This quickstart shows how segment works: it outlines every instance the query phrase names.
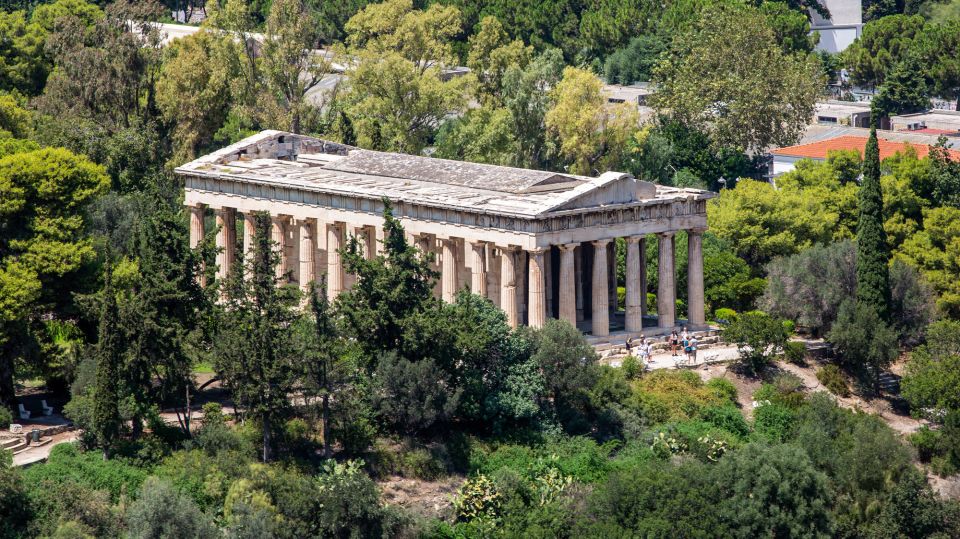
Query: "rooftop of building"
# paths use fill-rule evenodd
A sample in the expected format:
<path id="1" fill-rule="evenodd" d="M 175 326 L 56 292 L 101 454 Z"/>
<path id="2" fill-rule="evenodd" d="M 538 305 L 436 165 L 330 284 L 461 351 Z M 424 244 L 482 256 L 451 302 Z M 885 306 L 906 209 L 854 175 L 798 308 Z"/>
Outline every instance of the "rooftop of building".
<path id="1" fill-rule="evenodd" d="M 525 217 L 532 217 L 588 208 L 656 204 L 678 200 L 711 198 L 714 194 L 708 191 L 662 186 L 637 180 L 627 173 L 609 172 L 594 177 L 367 150 L 316 138 L 277 131 L 265 131 L 177 168 L 177 173 L 188 176 L 236 180 L 254 184 L 278 186 L 378 200 L 382 198 L 439 207 Z"/>
<path id="2" fill-rule="evenodd" d="M 862 156 L 868 140 L 867 136 L 842 135 L 812 142 L 772 150 L 770 154 L 782 156 L 825 160 L 830 151 L 851 150 L 857 151 Z M 927 156 L 929 152 L 931 144 L 927 143 L 913 143 L 909 141 L 894 141 L 884 138 L 878 131 L 878 139 L 879 151 L 881 160 L 891 157 L 897 153 L 905 152 L 912 147 L 920 158 Z M 953 159 L 960 160 L 960 151 L 954 150 L 948 150 Z"/>
<path id="3" fill-rule="evenodd" d="M 817 114 L 831 113 L 836 114 L 870 113 L 870 104 L 865 102 L 857 102 L 833 100 L 828 100 L 815 103 Z"/>

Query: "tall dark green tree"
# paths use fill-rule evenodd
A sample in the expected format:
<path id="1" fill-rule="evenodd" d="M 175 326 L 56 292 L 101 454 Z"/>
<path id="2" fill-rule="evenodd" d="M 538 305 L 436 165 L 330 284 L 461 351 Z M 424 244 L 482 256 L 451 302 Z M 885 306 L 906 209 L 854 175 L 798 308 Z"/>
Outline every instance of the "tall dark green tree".
<path id="1" fill-rule="evenodd" d="M 119 384 L 124 346 L 120 324 L 116 293 L 113 286 L 113 270 L 109 258 L 104 270 L 105 282 L 103 291 L 98 334 L 98 341 L 95 351 L 97 365 L 95 382 L 93 427 L 96 432 L 96 439 L 103 452 L 104 461 L 109 458 L 111 449 L 115 445 L 120 433 L 121 421 L 119 409 Z"/>
<path id="2" fill-rule="evenodd" d="M 873 128 L 866 146 L 863 165 L 863 178 L 859 193 L 859 203 L 860 215 L 857 230 L 857 302 L 873 308 L 884 321 L 889 319 L 890 292 L 888 263 L 890 258 L 889 249 L 884 228 L 883 201 L 880 180 L 881 173 L 878 142 L 875 128 Z"/>
<path id="3" fill-rule="evenodd" d="M 307 381 L 321 398 L 321 412 L 324 458 L 332 458 L 330 423 L 330 397 L 334 394 L 336 381 L 340 378 L 337 366 L 337 361 L 343 348 L 335 326 L 325 284 L 321 281 L 320 285 L 312 284 L 310 291 L 310 307 L 313 317 L 313 330 L 311 352 L 312 357 L 306 362 Z"/>
<path id="4" fill-rule="evenodd" d="M 289 395 L 297 381 L 296 363 L 299 358 L 294 343 L 295 332 L 291 328 L 299 319 L 299 291 L 292 285 L 279 286 L 275 268 L 280 264 L 280 255 L 270 237 L 270 216 L 259 212 L 256 217 L 253 253 L 245 270 L 235 265 L 215 329 L 213 351 L 215 367 L 237 402 L 251 418 L 260 422 L 262 430 L 262 458 L 265 463 L 272 459 L 274 430 L 289 409 Z"/>
<path id="5" fill-rule="evenodd" d="M 389 202 L 384 199 L 384 229 L 385 233 L 384 254 L 368 260 L 363 257 L 355 239 L 349 243 L 343 254 L 346 268 L 349 273 L 357 275 L 357 282 L 351 289 L 338 297 L 337 306 L 344 321 L 348 335 L 355 338 L 367 357 L 374 358 L 381 352 L 397 351 L 399 355 L 414 360 L 423 356 L 407 346 L 410 340 L 405 335 L 406 329 L 415 318 L 426 311 L 434 301 L 432 291 L 438 273 L 430 268 L 432 258 L 408 243 L 402 225 L 393 216 Z"/>
<path id="6" fill-rule="evenodd" d="M 126 378 L 131 396 L 138 402 L 140 411 L 154 404 L 173 402 L 186 407 L 192 383 L 191 372 L 191 358 L 187 352 L 191 335 L 198 324 L 200 316 L 207 305 L 206 296 L 195 278 L 199 263 L 199 255 L 190 249 L 183 216 L 170 206 L 170 201 L 156 197 L 156 209 L 142 221 L 135 241 L 140 273 L 132 295 L 122 311 L 131 342 Z M 189 433 L 188 414 L 184 414 L 180 425 Z M 134 417 L 135 434 L 139 426 L 140 418 Z"/>

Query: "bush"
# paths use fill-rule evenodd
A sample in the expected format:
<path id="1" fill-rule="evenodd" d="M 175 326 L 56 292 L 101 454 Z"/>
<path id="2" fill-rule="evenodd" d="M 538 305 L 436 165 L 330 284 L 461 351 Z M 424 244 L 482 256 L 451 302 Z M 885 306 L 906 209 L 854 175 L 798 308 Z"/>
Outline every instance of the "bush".
<path id="1" fill-rule="evenodd" d="M 737 313 L 733 309 L 725 308 L 720 308 L 715 311 L 714 315 L 714 319 L 719 322 L 720 321 L 725 321 L 731 323 L 737 319 Z"/>
<path id="2" fill-rule="evenodd" d="M 657 370 L 635 382 L 635 403 L 648 423 L 654 424 L 672 421 L 680 421 L 695 418 L 705 409 L 714 406 L 721 406 L 728 401 L 726 397 L 719 395 L 717 391 L 705 385 L 697 373 L 685 370 Z"/>
<path id="3" fill-rule="evenodd" d="M 714 391 L 717 395 L 733 404 L 737 404 L 737 389 L 733 383 L 725 378 L 713 378 L 706 383 L 706 387 L 707 387 Z"/>
<path id="4" fill-rule="evenodd" d="M 123 495 L 134 497 L 148 474 L 147 470 L 140 469 L 117 460 L 104 461 L 100 452 L 80 452 L 75 444 L 60 444 L 53 448 L 46 463 L 30 467 L 23 473 L 29 485 L 47 482 L 51 485 L 59 485 L 71 482 L 93 489 L 106 491 L 110 496 L 111 500 L 115 502 Z"/>
<path id="5" fill-rule="evenodd" d="M 935 457 L 941 456 L 945 453 L 946 449 L 944 437 L 940 431 L 934 431 L 924 424 L 915 432 L 908 436 L 908 441 L 916 448 L 919 459 L 923 462 L 929 462 Z"/>
<path id="6" fill-rule="evenodd" d="M 788 341 L 784 347 L 784 354 L 785 358 L 789 363 L 797 365 L 805 365 L 806 351 L 806 346 L 803 342 L 797 341 Z"/>
<path id="7" fill-rule="evenodd" d="M 739 364 L 749 373 L 758 373 L 776 357 L 780 355 L 788 339 L 788 334 L 781 320 L 759 312 L 749 312 L 741 315 L 722 332 L 724 340 L 736 344 L 740 355 Z"/>
<path id="8" fill-rule="evenodd" d="M 166 481 L 151 477 L 146 480 L 138 498 L 129 508 L 126 515 L 129 535 L 132 539 L 195 538 L 201 539 L 215 535 L 216 531 L 212 523 L 192 500 L 180 494 Z"/>
<path id="9" fill-rule="evenodd" d="M 4 406 L 0 406 L 0 429 L 4 429 L 8 428 L 13 421 L 14 416 L 10 410 Z"/>
<path id="10" fill-rule="evenodd" d="M 463 522 L 478 520 L 492 519 L 498 516 L 502 502 L 502 497 L 493 482 L 482 473 L 467 480 L 458 490 L 453 502 L 454 513 L 457 520 Z"/>
<path id="11" fill-rule="evenodd" d="M 6 454 L 0 454 L 0 523 L 0 539 L 11 539 L 23 536 L 24 531 L 32 516 L 30 503 L 19 470 L 10 467 L 5 458 Z"/>
<path id="12" fill-rule="evenodd" d="M 754 412 L 754 429 L 757 434 L 766 439 L 774 442 L 781 443 L 785 441 L 789 438 L 795 427 L 796 419 L 794 412 L 788 407 L 780 404 L 772 403 L 762 405 L 756 408 Z"/>
<path id="13" fill-rule="evenodd" d="M 816 375 L 818 381 L 822 384 L 832 393 L 841 397 L 848 397 L 850 393 L 845 377 L 839 367 L 835 365 L 829 364 L 817 370 Z"/>
<path id="14" fill-rule="evenodd" d="M 627 380 L 632 380 L 638 378 L 643 371 L 644 366 L 641 363 L 638 358 L 632 355 L 627 355 L 624 359 L 622 363 L 623 374 Z"/>
<path id="15" fill-rule="evenodd" d="M 791 320 L 785 318 L 782 322 L 783 326 L 788 335 L 793 335 L 795 331 L 795 323 Z"/>
<path id="16" fill-rule="evenodd" d="M 874 390 L 879 394 L 881 373 L 899 354 L 897 333 L 882 320 L 877 312 L 868 306 L 849 300 L 841 305 L 837 319 L 827 336 L 827 341 L 831 343 L 834 351 L 845 364 L 860 371 L 865 378 L 872 379 Z"/>
<path id="17" fill-rule="evenodd" d="M 703 414 L 703 419 L 709 423 L 741 438 L 746 438 L 750 432 L 750 428 L 742 414 L 739 410 L 731 406 L 723 406 L 708 408 Z"/>

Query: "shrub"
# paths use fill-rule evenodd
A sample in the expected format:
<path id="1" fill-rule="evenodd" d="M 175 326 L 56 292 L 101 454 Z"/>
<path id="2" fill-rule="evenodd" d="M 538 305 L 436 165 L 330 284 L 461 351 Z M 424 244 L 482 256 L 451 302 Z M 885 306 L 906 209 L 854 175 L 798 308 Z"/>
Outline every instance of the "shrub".
<path id="1" fill-rule="evenodd" d="M 788 439 L 794 429 L 796 420 L 795 414 L 789 407 L 775 403 L 758 406 L 754 412 L 754 428 L 756 433 L 762 437 L 774 442 L 781 443 Z"/>
<path id="2" fill-rule="evenodd" d="M 714 317 L 715 321 L 725 321 L 729 323 L 735 321 L 737 317 L 737 313 L 733 309 L 725 308 L 720 308 L 715 310 Z"/>
<path id="3" fill-rule="evenodd" d="M 158 539 L 171 537 L 200 539 L 213 536 L 217 531 L 211 522 L 191 499 L 178 493 L 169 482 L 152 477 L 146 480 L 138 498 L 129 508 L 126 515 L 129 535 L 132 539 Z"/>
<path id="4" fill-rule="evenodd" d="M 803 342 L 797 341 L 788 341 L 784 346 L 784 355 L 786 360 L 790 363 L 797 365 L 805 365 L 806 350 L 806 346 Z"/>
<path id="5" fill-rule="evenodd" d="M 817 370 L 816 374 L 817 380 L 832 393 L 841 397 L 848 397 L 850 394 L 848 386 L 843 374 L 839 367 L 835 365 L 829 364 Z"/>
<path id="6" fill-rule="evenodd" d="M 5 451 L 0 456 L 0 523 L 0 539 L 14 538 L 24 536 L 23 533 L 32 516 L 31 511 L 31 505 L 19 471 L 11 467 L 5 458 Z"/>
<path id="7" fill-rule="evenodd" d="M 719 396 L 733 404 L 737 404 L 737 390 L 734 384 L 729 380 L 725 378 L 713 378 L 706 383 L 706 386 L 712 390 Z"/>
<path id="8" fill-rule="evenodd" d="M 495 518 L 499 513 L 502 502 L 502 498 L 493 482 L 482 473 L 467 480 L 458 490 L 453 502 L 454 513 L 457 520 L 462 521 L 482 520 Z"/>
<path id="9" fill-rule="evenodd" d="M 872 378 L 874 391 L 880 393 L 880 374 L 899 354 L 898 337 L 895 331 L 871 307 L 848 299 L 841 305 L 837 319 L 827 336 L 827 340 L 842 362 L 851 367 L 857 369 L 868 379 Z"/>
<path id="10" fill-rule="evenodd" d="M 644 418 L 651 424 L 691 419 L 698 416 L 703 410 L 709 407 L 723 405 L 727 400 L 711 388 L 706 386 L 697 373 L 685 370 L 658 370 L 634 382 L 636 406 L 640 409 Z"/>
<path id="11" fill-rule="evenodd" d="M 795 331 L 795 323 L 791 320 L 785 318 L 782 322 L 783 326 L 788 335 L 793 335 Z"/>
<path id="12" fill-rule="evenodd" d="M 4 406 L 0 406 L 0 429 L 4 429 L 8 428 L 13 421 L 13 414 L 9 409 Z"/>
<path id="13" fill-rule="evenodd" d="M 741 438 L 747 437 L 750 432 L 750 428 L 742 414 L 739 410 L 732 406 L 710 407 L 703 414 L 703 419 L 709 423 Z"/>
<path id="14" fill-rule="evenodd" d="M 623 373 L 626 379 L 631 380 L 638 378 L 642 372 L 644 368 L 638 358 L 632 355 L 627 355 L 622 362 Z"/>
<path id="15" fill-rule="evenodd" d="M 60 444 L 53 448 L 46 463 L 28 468 L 24 473 L 26 479 L 31 485 L 46 481 L 53 486 L 73 482 L 93 489 L 107 491 L 114 502 L 123 494 L 134 498 L 148 474 L 146 470 L 140 469 L 117 460 L 104 461 L 101 454 L 97 452 L 80 452 L 75 444 Z"/>
<path id="16" fill-rule="evenodd" d="M 758 373 L 777 356 L 781 353 L 788 339 L 788 335 L 781 320 L 758 312 L 749 312 L 741 315 L 723 331 L 723 338 L 727 341 L 737 345 L 740 356 L 739 364 L 750 373 Z"/>
<path id="17" fill-rule="evenodd" d="M 942 455 L 946 450 L 945 441 L 941 432 L 932 430 L 928 426 L 923 425 L 915 432 L 908 436 L 909 442 L 916 448 L 919 459 L 923 462 L 929 462 L 935 457 Z"/>

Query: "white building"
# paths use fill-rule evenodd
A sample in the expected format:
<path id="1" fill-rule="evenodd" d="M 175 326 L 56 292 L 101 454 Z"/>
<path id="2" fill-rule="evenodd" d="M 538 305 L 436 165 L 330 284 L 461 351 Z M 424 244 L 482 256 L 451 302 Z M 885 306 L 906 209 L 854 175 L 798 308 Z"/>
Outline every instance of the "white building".
<path id="1" fill-rule="evenodd" d="M 862 7 L 861 0 L 825 0 L 821 3 L 827 8 L 830 14 L 829 19 L 825 19 L 811 9 L 812 22 L 810 30 L 819 32 L 820 38 L 817 49 L 832 53 L 837 53 L 843 51 L 861 34 L 863 25 L 862 18 Z"/>

